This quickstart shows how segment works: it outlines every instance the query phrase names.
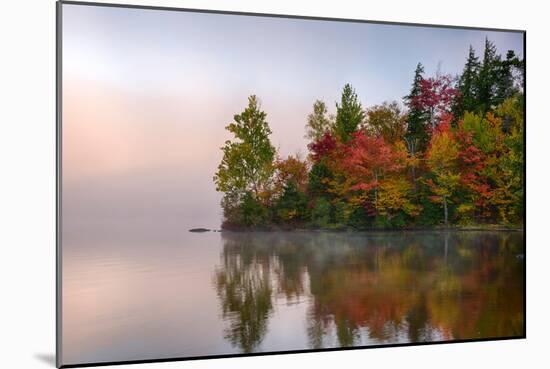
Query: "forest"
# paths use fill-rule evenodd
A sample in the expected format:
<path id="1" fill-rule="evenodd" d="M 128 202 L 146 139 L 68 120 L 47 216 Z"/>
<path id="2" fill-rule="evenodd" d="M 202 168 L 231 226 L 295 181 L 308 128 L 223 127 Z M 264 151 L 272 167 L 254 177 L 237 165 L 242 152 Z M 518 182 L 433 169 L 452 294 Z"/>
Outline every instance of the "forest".
<path id="1" fill-rule="evenodd" d="M 305 119 L 305 136 L 309 141 L 307 158 L 297 154 L 282 157 L 270 141 L 271 128 L 257 96 L 248 97 L 248 105 L 226 128 L 234 137 L 222 146 L 223 157 L 213 178 L 217 191 L 222 192 L 223 229 L 234 230 L 259 229 L 388 229 L 481 226 L 521 227 L 524 220 L 524 97 L 525 62 L 510 49 L 505 56 L 499 54 L 494 43 L 486 39 L 483 56 L 477 56 L 471 45 L 462 73 L 456 76 L 438 73 L 426 77 L 422 63 L 417 65 L 408 95 L 396 100 L 364 108 L 351 84 L 344 86 L 334 114 L 330 114 L 326 102 L 318 100 L 313 103 L 312 111 Z"/>

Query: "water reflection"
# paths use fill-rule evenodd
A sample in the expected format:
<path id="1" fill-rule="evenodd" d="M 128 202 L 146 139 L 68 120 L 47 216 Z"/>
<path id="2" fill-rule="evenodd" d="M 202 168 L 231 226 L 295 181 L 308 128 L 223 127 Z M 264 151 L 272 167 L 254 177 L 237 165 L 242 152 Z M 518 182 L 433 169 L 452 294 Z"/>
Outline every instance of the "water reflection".
<path id="1" fill-rule="evenodd" d="M 272 301 L 272 286 L 270 274 L 270 258 L 258 253 L 253 243 L 246 237 L 237 244 L 228 248 L 223 254 L 224 268 L 216 273 L 216 280 L 217 292 L 222 304 L 223 317 L 231 323 L 225 332 L 225 338 L 246 353 L 253 351 L 266 333 L 267 329 L 267 320 L 273 308 Z"/>
<path id="2" fill-rule="evenodd" d="M 303 232 L 259 233 L 222 233 L 221 262 L 215 273 L 214 283 L 221 307 L 221 315 L 226 324 L 225 338 L 242 352 L 273 351 L 273 346 L 262 347 L 262 342 L 288 319 L 299 322 L 286 331 L 285 339 L 293 349 L 333 347 L 375 344 L 515 336 L 523 334 L 523 258 L 523 234 L 512 232 L 425 232 L 364 234 Z M 294 309 L 291 316 L 282 313 L 283 306 L 297 305 L 305 309 Z M 306 343 L 300 341 L 300 331 L 305 330 Z"/>

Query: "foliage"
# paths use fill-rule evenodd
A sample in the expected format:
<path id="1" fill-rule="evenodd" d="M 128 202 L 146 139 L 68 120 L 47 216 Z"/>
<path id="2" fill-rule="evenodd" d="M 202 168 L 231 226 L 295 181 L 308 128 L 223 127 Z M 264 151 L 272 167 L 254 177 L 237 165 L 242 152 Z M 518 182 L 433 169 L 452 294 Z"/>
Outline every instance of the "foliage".
<path id="1" fill-rule="evenodd" d="M 367 110 L 367 123 L 366 128 L 370 135 L 384 137 L 385 142 L 393 144 L 403 139 L 406 128 L 406 116 L 397 102 L 395 101 L 390 103 L 385 102 L 381 105 L 377 105 Z"/>
<path id="2" fill-rule="evenodd" d="M 298 189 L 303 192 L 306 190 L 308 178 L 308 166 L 307 162 L 301 159 L 299 155 L 290 155 L 285 159 L 278 158 L 274 164 L 274 176 L 273 191 L 275 194 L 279 194 L 283 191 L 284 187 L 291 183 Z"/>
<path id="3" fill-rule="evenodd" d="M 308 180 L 307 191 L 310 197 L 315 198 L 321 196 L 329 196 L 329 190 L 328 185 L 334 178 L 332 173 L 328 167 L 324 162 L 318 162 L 313 164 L 309 173 Z"/>
<path id="4" fill-rule="evenodd" d="M 318 197 L 314 202 L 313 207 L 311 210 L 311 221 L 314 226 L 326 228 L 330 224 L 331 216 L 331 205 L 329 201 L 324 197 Z"/>
<path id="5" fill-rule="evenodd" d="M 275 149 L 272 145 L 269 138 L 271 131 L 266 120 L 267 113 L 261 111 L 257 97 L 253 95 L 248 98 L 248 107 L 240 114 L 234 115 L 234 121 L 225 128 L 234 135 L 235 141 L 227 140 L 222 148 L 223 158 L 214 177 L 214 181 L 218 191 L 236 193 L 252 192 L 257 199 L 259 197 L 259 193 L 267 187 L 273 172 L 273 160 L 275 156 Z"/>
<path id="6" fill-rule="evenodd" d="M 337 141 L 335 137 L 330 133 L 326 132 L 321 138 L 316 141 L 309 144 L 308 147 L 311 153 L 311 157 L 314 162 L 318 162 L 330 155 L 337 146 Z"/>
<path id="7" fill-rule="evenodd" d="M 282 195 L 276 201 L 274 205 L 275 216 L 276 220 L 285 223 L 293 223 L 305 220 L 306 212 L 307 198 L 304 192 L 300 190 L 294 181 L 288 181 L 285 186 Z"/>
<path id="8" fill-rule="evenodd" d="M 325 103 L 320 100 L 316 100 L 313 106 L 313 112 L 307 116 L 307 120 L 306 129 L 306 133 L 305 137 L 313 142 L 320 140 L 325 134 L 331 132 L 334 128 L 334 117 L 328 115 L 328 111 Z"/>
<path id="9" fill-rule="evenodd" d="M 475 51 L 470 44 L 468 58 L 463 70 L 462 74 L 459 78 L 457 87 L 458 91 L 457 97 L 455 101 L 455 105 L 453 109 L 453 115 L 456 117 L 462 116 L 466 112 L 474 112 L 477 104 L 477 99 L 475 87 L 479 72 L 480 65 L 479 58 L 475 55 Z"/>
<path id="10" fill-rule="evenodd" d="M 355 91 L 350 84 L 346 84 L 342 92 L 340 104 L 336 104 L 337 111 L 334 130 L 337 136 L 341 141 L 346 142 L 352 138 L 353 133 L 355 133 L 363 122 L 365 115 L 361 104 L 358 100 L 357 95 Z"/>
<path id="11" fill-rule="evenodd" d="M 242 223 L 246 226 L 257 226 L 262 225 L 266 223 L 268 214 L 266 209 L 254 196 L 251 192 L 246 192 L 242 200 L 240 208 L 241 212 L 242 219 Z"/>
<path id="12" fill-rule="evenodd" d="M 428 140 L 428 134 L 426 130 L 427 113 L 423 107 L 418 104 L 419 99 L 421 95 L 421 84 L 424 79 L 423 77 L 424 69 L 421 63 L 418 63 L 416 68 L 413 82 L 410 94 L 404 98 L 406 104 L 409 110 L 407 116 L 407 124 L 406 133 L 404 138 L 407 143 L 407 147 L 411 155 L 415 156 L 418 151 L 423 151 L 427 144 Z"/>
<path id="13" fill-rule="evenodd" d="M 438 75 L 438 76 L 425 79 L 422 79 L 420 83 L 420 93 L 412 98 L 412 104 L 422 111 L 426 112 L 427 116 L 427 123 L 431 129 L 433 131 L 445 115 L 451 112 L 452 104 L 458 93 L 458 92 L 452 85 L 452 78 L 448 75 Z"/>
<path id="14" fill-rule="evenodd" d="M 412 185 L 404 176 L 392 176 L 392 177 L 385 179 L 380 185 L 379 195 L 376 207 L 379 214 L 391 220 L 401 212 L 409 216 L 416 216 L 419 212 L 419 206 L 415 205 L 411 200 Z"/>
<path id="15" fill-rule="evenodd" d="M 458 188 L 460 176 L 457 163 L 459 155 L 459 147 L 450 129 L 450 124 L 446 123 L 438 127 L 432 137 L 426 159 L 429 168 L 435 177 L 433 179 L 429 178 L 426 182 L 434 195 L 430 199 L 434 202 L 443 204 L 444 212 L 444 223 L 448 225 L 448 206 Z"/>
<path id="16" fill-rule="evenodd" d="M 304 160 L 298 155 L 281 156 L 270 143 L 271 130 L 255 96 L 250 96 L 248 107 L 225 128 L 235 137 L 222 147 L 223 157 L 214 178 L 218 190 L 223 192 L 224 228 L 285 227 L 355 228 L 404 227 L 489 223 L 493 224 L 518 225 L 524 221 L 524 98 L 522 84 L 524 77 L 524 63 L 510 50 L 503 59 L 487 39 L 481 63 L 471 47 L 463 71 L 455 80 L 447 75 L 425 76 L 422 64 L 417 65 L 410 93 L 404 99 L 405 111 L 397 101 L 387 102 L 364 109 L 351 85 L 346 84 L 336 108 L 336 118 L 329 117 L 325 102 L 316 100 L 306 123 L 309 155 Z"/>

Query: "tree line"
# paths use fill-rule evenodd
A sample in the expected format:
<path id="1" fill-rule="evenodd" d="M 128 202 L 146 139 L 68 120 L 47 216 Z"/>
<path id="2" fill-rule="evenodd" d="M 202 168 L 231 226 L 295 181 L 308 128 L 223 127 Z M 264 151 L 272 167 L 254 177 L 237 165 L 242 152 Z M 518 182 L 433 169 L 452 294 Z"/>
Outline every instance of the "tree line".
<path id="1" fill-rule="evenodd" d="M 307 118 L 305 136 L 309 141 L 307 159 L 297 154 L 282 158 L 270 141 L 271 129 L 257 97 L 250 95 L 247 107 L 225 128 L 235 137 L 222 147 L 223 158 L 213 178 L 218 191 L 225 193 L 221 203 L 224 215 L 223 228 L 231 229 L 283 227 L 342 228 L 366 229 L 486 224 L 519 225 L 523 223 L 524 185 L 524 63 L 511 49 L 504 57 L 498 53 L 494 44 L 486 38 L 483 56 L 479 58 L 471 46 L 463 71 L 457 77 L 438 73 L 433 76 L 426 76 L 421 62 L 417 65 L 409 94 L 402 98 L 402 103 L 392 101 L 364 108 L 350 83 L 344 86 L 334 114 L 330 114 L 324 101 L 316 100 Z"/>

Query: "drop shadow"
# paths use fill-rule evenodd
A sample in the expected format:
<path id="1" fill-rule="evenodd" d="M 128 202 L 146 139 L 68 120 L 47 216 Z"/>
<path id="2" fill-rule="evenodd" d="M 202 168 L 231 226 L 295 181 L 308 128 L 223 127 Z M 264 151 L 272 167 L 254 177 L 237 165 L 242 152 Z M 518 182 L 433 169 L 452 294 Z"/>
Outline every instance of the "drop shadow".
<path id="1" fill-rule="evenodd" d="M 33 356 L 36 358 L 36 359 L 51 366 L 51 367 L 55 367 L 56 365 L 56 359 L 55 354 L 47 353 L 48 354 L 38 353 Z"/>

